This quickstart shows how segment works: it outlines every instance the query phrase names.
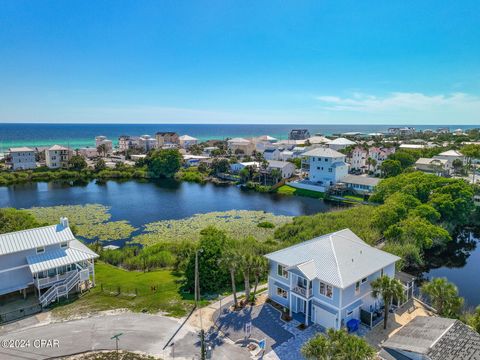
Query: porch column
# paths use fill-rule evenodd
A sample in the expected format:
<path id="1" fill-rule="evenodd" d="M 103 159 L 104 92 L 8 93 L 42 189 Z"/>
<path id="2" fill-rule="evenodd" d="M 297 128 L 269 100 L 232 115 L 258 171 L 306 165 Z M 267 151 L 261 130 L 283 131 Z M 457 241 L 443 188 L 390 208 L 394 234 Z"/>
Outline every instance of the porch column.
<path id="1" fill-rule="evenodd" d="M 95 285 L 95 273 L 94 264 L 94 260 L 92 260 L 92 277 L 93 281 L 92 282 L 94 288 Z"/>
<path id="2" fill-rule="evenodd" d="M 289 316 L 292 317 L 292 297 L 293 299 L 292 291 L 293 275 L 291 274 L 289 274 L 290 286 L 290 288 L 288 292 L 289 300 Z"/>
<path id="3" fill-rule="evenodd" d="M 305 317 L 305 325 L 308 326 L 308 322 L 309 310 L 309 302 L 307 299 L 305 302 L 306 306 Z"/>

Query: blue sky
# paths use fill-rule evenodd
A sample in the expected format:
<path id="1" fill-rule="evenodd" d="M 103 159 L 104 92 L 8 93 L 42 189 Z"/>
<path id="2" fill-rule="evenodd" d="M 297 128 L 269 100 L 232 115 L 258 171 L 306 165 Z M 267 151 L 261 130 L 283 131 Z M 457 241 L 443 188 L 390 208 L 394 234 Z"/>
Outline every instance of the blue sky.
<path id="1" fill-rule="evenodd" d="M 228 0 L 192 1 L 148 1 L 0 0 L 0 122 L 37 122 L 226 123 L 399 124 L 480 124 L 480 1 L 404 0 L 301 1 L 232 1 Z"/>

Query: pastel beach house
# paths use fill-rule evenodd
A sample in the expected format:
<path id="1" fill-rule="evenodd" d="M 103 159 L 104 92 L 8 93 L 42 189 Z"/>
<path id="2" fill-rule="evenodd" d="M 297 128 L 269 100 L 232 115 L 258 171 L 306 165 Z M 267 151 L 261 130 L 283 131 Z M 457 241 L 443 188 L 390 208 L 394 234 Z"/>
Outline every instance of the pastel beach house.
<path id="1" fill-rule="evenodd" d="M 7 164 L 14 170 L 23 170 L 32 169 L 36 168 L 36 163 L 35 150 L 31 148 L 25 147 L 18 147 L 16 148 L 10 148 L 8 152 L 7 160 Z"/>
<path id="2" fill-rule="evenodd" d="M 361 320 L 361 316 L 368 316 L 381 313 L 379 310 L 383 304 L 381 299 L 374 298 L 372 294 L 371 282 L 384 274 L 395 278 L 395 263 L 401 258 L 373 247 L 367 244 L 349 229 L 346 229 L 318 237 L 266 255 L 270 267 L 268 281 L 268 295 L 271 300 L 290 310 L 290 315 L 300 317 L 306 324 L 313 323 L 318 324 L 324 328 L 331 328 L 338 329 L 344 326 L 352 319 Z"/>
<path id="3" fill-rule="evenodd" d="M 2 234 L 0 236 L 0 298 L 19 292 L 26 296 L 28 292 L 34 291 L 38 296 L 38 301 L 42 306 L 46 306 L 61 297 L 66 296 L 71 292 L 92 286 L 95 282 L 94 265 L 94 260 L 98 255 L 76 239 L 71 230 L 67 218 L 61 218 L 59 224 Z"/>
<path id="4" fill-rule="evenodd" d="M 348 165 L 345 161 L 346 155 L 329 148 L 320 147 L 307 151 L 303 155 L 306 159 L 302 164 L 302 169 L 308 172 L 308 180 L 315 185 L 319 186 L 319 191 L 325 191 L 330 187 L 341 181 L 348 173 Z"/>

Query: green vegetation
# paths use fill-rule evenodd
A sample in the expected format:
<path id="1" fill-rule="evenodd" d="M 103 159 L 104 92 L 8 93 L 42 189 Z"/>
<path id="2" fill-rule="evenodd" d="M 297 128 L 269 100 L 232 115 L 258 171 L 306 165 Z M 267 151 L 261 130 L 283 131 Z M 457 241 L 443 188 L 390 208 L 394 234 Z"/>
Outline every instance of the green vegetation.
<path id="1" fill-rule="evenodd" d="M 6 186 L 16 184 L 34 182 L 66 181 L 77 182 L 88 182 L 94 179 L 106 180 L 111 179 L 120 179 L 124 180 L 133 179 L 144 179 L 148 177 L 145 169 L 124 165 L 119 163 L 114 169 L 106 169 L 104 161 L 103 164 L 99 161 L 95 166 L 95 170 L 82 168 L 81 170 L 51 169 L 43 167 L 32 170 L 18 171 L 0 171 L 0 186 Z"/>
<path id="2" fill-rule="evenodd" d="M 206 183 L 208 174 L 199 170 L 199 167 L 187 167 L 189 168 L 184 168 L 179 170 L 175 175 L 175 179 L 181 181 L 193 182 L 200 183 Z"/>
<path id="3" fill-rule="evenodd" d="M 26 210 L 34 216 L 39 221 L 43 223 L 54 224 L 58 223 L 60 217 L 64 216 L 69 218 L 70 224 L 74 226 L 76 235 L 89 239 L 95 239 L 103 241 L 115 240 L 129 238 L 136 229 L 125 220 L 119 221 L 109 221 L 111 217 L 108 207 L 97 204 L 88 204 L 86 205 L 74 205 L 64 206 L 42 207 L 36 207 Z"/>
<path id="4" fill-rule="evenodd" d="M 316 198 L 320 198 L 318 199 L 324 198 L 325 193 L 304 189 L 299 189 L 288 185 L 284 185 L 280 187 L 275 191 L 279 194 L 286 195 L 293 195 L 309 197 Z"/>
<path id="5" fill-rule="evenodd" d="M 428 296 L 432 305 L 440 316 L 454 318 L 458 318 L 464 302 L 464 299 L 458 295 L 458 288 L 453 284 L 448 282 L 446 278 L 435 278 L 424 284 L 421 288 L 422 293 Z"/>
<path id="6" fill-rule="evenodd" d="M 369 244 L 373 244 L 381 238 L 381 232 L 372 226 L 371 220 L 375 211 L 375 207 L 366 205 L 362 205 L 339 211 L 335 211 L 307 216 L 302 216 L 294 218 L 292 222 L 284 225 L 276 230 L 275 234 L 275 238 L 280 240 L 286 246 L 301 242 L 322 235 L 347 228 L 349 228 L 361 238 Z"/>
<path id="7" fill-rule="evenodd" d="M 308 360 L 346 359 L 353 360 L 372 360 L 376 358 L 376 350 L 367 343 L 364 339 L 357 336 L 348 334 L 346 330 L 339 330 L 329 329 L 325 335 L 321 334 L 316 335 L 305 343 L 301 350 L 303 356 Z"/>
<path id="8" fill-rule="evenodd" d="M 0 208 L 0 234 L 23 230 L 38 227 L 43 225 L 31 214 L 29 212 L 12 208 Z"/>
<path id="9" fill-rule="evenodd" d="M 466 315 L 466 320 L 464 321 L 476 331 L 479 333 L 480 333 L 480 306 L 477 306 L 477 307 L 473 312 Z"/>
<path id="10" fill-rule="evenodd" d="M 360 206 L 346 210 L 299 217 L 294 219 L 292 223 L 283 226 L 276 230 L 275 237 L 285 243 L 285 246 L 345 228 L 349 228 L 368 243 L 373 244 L 382 238 L 386 240 L 384 249 L 403 258 L 399 263 L 399 268 L 414 268 L 422 265 L 425 250 L 430 248 L 443 249 L 451 239 L 451 234 L 457 226 L 465 225 L 472 221 L 474 208 L 472 186 L 460 179 L 450 179 L 420 172 L 409 172 L 383 180 L 369 200 L 381 204 L 377 206 Z"/>
<path id="11" fill-rule="evenodd" d="M 177 149 L 160 149 L 152 152 L 146 157 L 145 162 L 146 162 L 149 174 L 154 178 L 172 178 L 175 174 L 180 168 L 182 163 L 182 157 L 180 153 Z"/>
<path id="12" fill-rule="evenodd" d="M 163 241 L 177 241 L 181 239 L 192 241 L 197 241 L 200 237 L 200 231 L 209 226 L 213 226 L 225 232 L 229 235 L 238 239 L 242 239 L 252 236 L 260 241 L 264 241 L 273 236 L 274 230 L 270 228 L 259 228 L 257 225 L 262 222 L 269 222 L 278 227 L 289 222 L 293 218 L 286 216 L 278 216 L 260 211 L 232 210 L 224 212 L 212 212 L 204 214 L 198 214 L 188 218 L 177 220 L 167 220 L 146 224 L 144 233 L 133 238 L 133 242 L 150 245 Z"/>
<path id="13" fill-rule="evenodd" d="M 98 261 L 95 266 L 96 287 L 73 302 L 64 304 L 53 309 L 53 315 L 64 318 L 100 311 L 123 308 L 138 312 L 146 311 L 152 313 L 163 311 L 168 315 L 179 317 L 184 316 L 193 305 L 192 297 L 182 295 L 180 289 L 183 279 L 168 270 L 145 272 L 127 271 Z"/>

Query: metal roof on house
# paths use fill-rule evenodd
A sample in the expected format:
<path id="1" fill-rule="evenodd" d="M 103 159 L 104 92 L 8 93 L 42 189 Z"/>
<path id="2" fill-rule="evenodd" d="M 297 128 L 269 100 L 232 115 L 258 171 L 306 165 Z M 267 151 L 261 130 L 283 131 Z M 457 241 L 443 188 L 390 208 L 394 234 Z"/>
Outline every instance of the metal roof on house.
<path id="1" fill-rule="evenodd" d="M 188 141 L 193 141 L 198 140 L 197 138 L 187 135 L 183 135 L 179 137 L 179 140 Z"/>
<path id="2" fill-rule="evenodd" d="M 418 165 L 430 165 L 436 162 L 441 164 L 444 165 L 449 162 L 448 161 L 448 160 L 443 159 L 427 158 L 419 158 L 416 162 L 415 164 Z"/>
<path id="3" fill-rule="evenodd" d="M 438 317 L 424 317 L 418 316 L 407 324 L 382 344 L 383 348 L 408 351 L 424 355 L 429 359 L 434 360 L 475 359 L 480 359 L 480 334 L 479 334 L 458 320 Z"/>
<path id="4" fill-rule="evenodd" d="M 243 138 L 240 138 L 236 137 L 238 138 L 233 138 L 227 141 L 229 143 L 249 143 L 252 142 L 248 140 Z"/>
<path id="5" fill-rule="evenodd" d="M 310 260 L 315 266 L 315 277 L 334 286 L 341 288 L 345 288 L 387 266 L 394 263 L 400 259 L 399 257 L 375 248 L 368 245 L 349 229 L 345 229 L 336 232 L 318 237 L 269 254 L 265 255 L 268 259 L 289 267 L 297 266 L 299 270 L 303 268 L 309 273 L 305 275 L 312 277 L 311 270 L 311 265 L 306 265 Z"/>
<path id="6" fill-rule="evenodd" d="M 21 251 L 63 242 L 68 241 L 76 239 L 75 238 L 69 227 L 65 227 L 60 224 L 54 225 L 3 234 L 0 234 L 0 255 L 4 255 Z"/>
<path id="7" fill-rule="evenodd" d="M 266 161 L 268 162 L 270 168 L 278 168 L 282 169 L 288 166 L 294 165 L 290 162 L 284 161 L 270 160 Z"/>
<path id="8" fill-rule="evenodd" d="M 11 153 L 18 152 L 34 152 L 34 149 L 27 147 L 16 147 L 12 148 L 9 148 L 9 152 Z"/>
<path id="9" fill-rule="evenodd" d="M 377 186 L 381 179 L 373 177 L 354 175 L 348 174 L 350 175 L 347 175 L 343 178 L 340 181 L 344 183 L 360 185 L 373 186 Z"/>
<path id="10" fill-rule="evenodd" d="M 36 273 L 50 269 L 83 261 L 93 259 L 99 256 L 78 240 L 73 240 L 69 242 L 69 247 L 64 249 L 59 248 L 58 250 L 48 251 L 42 254 L 30 256 L 27 257 L 27 262 L 29 266 L 31 273 Z"/>
<path id="11" fill-rule="evenodd" d="M 338 139 L 331 140 L 326 144 L 331 145 L 353 145 L 357 143 L 355 142 L 345 138 L 336 138 Z"/>
<path id="12" fill-rule="evenodd" d="M 51 147 L 47 150 L 52 151 L 54 151 L 69 150 L 69 149 L 63 146 L 59 145 L 55 145 Z"/>
<path id="13" fill-rule="evenodd" d="M 335 150 L 329 148 L 319 147 L 308 151 L 303 154 L 305 156 L 325 157 L 330 158 L 345 157 L 345 155 Z"/>
<path id="14" fill-rule="evenodd" d="M 458 157 L 463 157 L 464 155 L 458 151 L 456 150 L 450 150 L 443 152 L 439 154 L 439 156 L 443 156 Z"/>

